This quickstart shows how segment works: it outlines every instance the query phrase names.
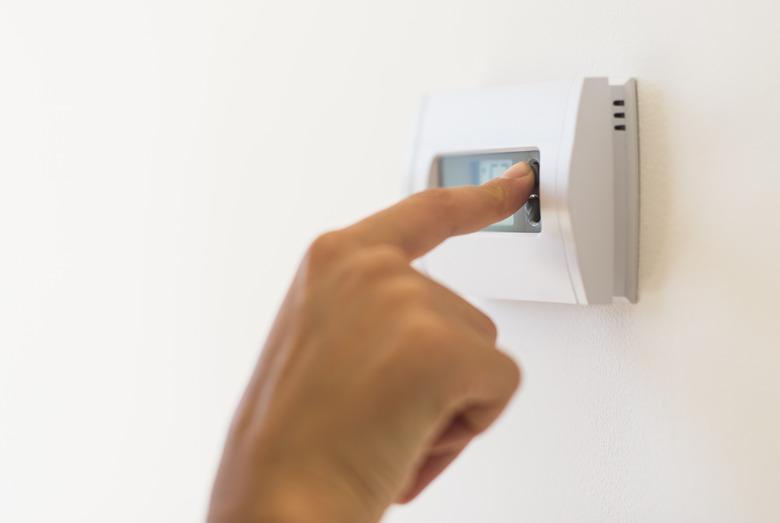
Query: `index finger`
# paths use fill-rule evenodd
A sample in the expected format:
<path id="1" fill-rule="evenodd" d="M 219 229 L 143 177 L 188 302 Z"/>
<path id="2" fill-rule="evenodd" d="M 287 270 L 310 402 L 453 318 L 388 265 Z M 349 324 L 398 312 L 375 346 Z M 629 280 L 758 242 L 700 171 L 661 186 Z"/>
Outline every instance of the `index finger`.
<path id="1" fill-rule="evenodd" d="M 524 204 L 532 193 L 534 185 L 534 173 L 527 163 L 521 162 L 511 167 L 499 177 L 478 186 L 470 186 L 430 189 L 416 194 L 347 228 L 346 232 L 362 245 L 388 244 L 398 247 L 411 259 L 421 256 L 452 236 L 474 232 L 510 216 Z"/>

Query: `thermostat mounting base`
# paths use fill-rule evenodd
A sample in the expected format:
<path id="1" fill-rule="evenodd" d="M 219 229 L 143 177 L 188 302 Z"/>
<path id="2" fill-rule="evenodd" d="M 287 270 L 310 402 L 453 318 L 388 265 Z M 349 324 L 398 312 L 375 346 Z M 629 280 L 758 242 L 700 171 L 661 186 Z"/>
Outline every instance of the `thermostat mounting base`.
<path id="1" fill-rule="evenodd" d="M 637 92 L 635 79 L 613 79 L 609 81 L 613 107 L 613 140 L 615 213 L 614 274 L 613 301 L 617 302 L 626 301 L 636 304 L 638 297 L 639 223 L 640 202 L 638 127 Z"/>

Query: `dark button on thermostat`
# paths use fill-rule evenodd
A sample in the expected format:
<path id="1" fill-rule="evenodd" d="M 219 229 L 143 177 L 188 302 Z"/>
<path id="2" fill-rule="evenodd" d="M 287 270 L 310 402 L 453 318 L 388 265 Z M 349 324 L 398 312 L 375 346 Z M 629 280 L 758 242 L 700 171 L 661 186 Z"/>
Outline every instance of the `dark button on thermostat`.
<path id="1" fill-rule="evenodd" d="M 533 226 L 539 226 L 541 219 L 540 203 L 539 194 L 539 164 L 537 160 L 532 159 L 527 162 L 534 172 L 535 179 L 533 191 L 524 207 L 528 222 Z"/>

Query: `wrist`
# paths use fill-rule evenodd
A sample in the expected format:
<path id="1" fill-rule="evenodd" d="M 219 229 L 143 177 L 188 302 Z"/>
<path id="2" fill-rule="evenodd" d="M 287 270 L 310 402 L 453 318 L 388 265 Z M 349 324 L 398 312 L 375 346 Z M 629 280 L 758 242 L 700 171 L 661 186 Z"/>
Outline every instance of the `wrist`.
<path id="1" fill-rule="evenodd" d="M 373 523 L 379 520 L 385 508 L 370 502 L 371 497 L 361 493 L 340 474 L 330 467 L 315 463 L 315 459 L 298 456 L 294 458 L 284 457 L 278 452 L 263 452 L 264 455 L 251 457 L 235 455 L 225 463 L 224 477 L 239 481 L 221 482 L 218 474 L 208 523 L 303 523 Z"/>
<path id="2" fill-rule="evenodd" d="M 259 514 L 264 515 L 258 520 L 264 523 L 305 523 L 315 521 L 323 523 L 363 523 L 367 520 L 360 518 L 357 510 L 339 496 L 333 495 L 327 495 L 319 489 L 309 486 L 305 486 L 303 482 L 296 482 L 278 485 L 266 489 L 266 493 L 259 496 L 257 508 Z"/>
<path id="3" fill-rule="evenodd" d="M 355 493 L 339 484 L 339 480 L 324 473 L 313 476 L 309 474 L 294 474 L 266 482 L 265 486 L 261 486 L 253 504 L 258 523 L 309 523 L 315 521 L 319 523 L 373 523 L 380 518 L 382 511 L 374 511 L 362 500 L 358 499 Z"/>

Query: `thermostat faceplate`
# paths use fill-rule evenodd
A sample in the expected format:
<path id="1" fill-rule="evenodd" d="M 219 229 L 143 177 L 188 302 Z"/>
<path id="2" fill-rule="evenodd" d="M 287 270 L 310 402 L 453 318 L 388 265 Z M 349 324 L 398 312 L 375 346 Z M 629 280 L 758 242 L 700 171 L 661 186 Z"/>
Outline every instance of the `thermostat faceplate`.
<path id="1" fill-rule="evenodd" d="M 411 189 L 416 192 L 430 187 L 481 183 L 493 171 L 519 161 L 536 160 L 539 165 L 539 190 L 540 218 L 533 227 L 520 211 L 509 221 L 501 222 L 479 232 L 449 239 L 421 260 L 421 267 L 434 278 L 460 292 L 484 298 L 590 304 L 637 300 L 639 189 L 638 145 L 635 80 L 586 79 L 442 93 L 427 97 L 421 110 L 411 169 Z"/>

